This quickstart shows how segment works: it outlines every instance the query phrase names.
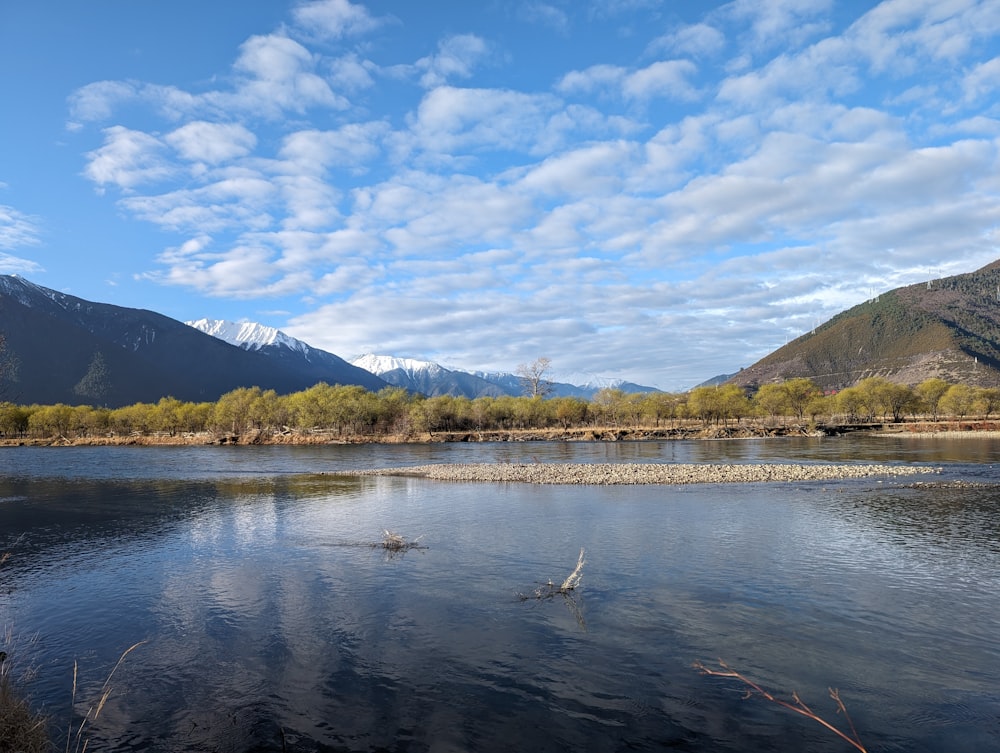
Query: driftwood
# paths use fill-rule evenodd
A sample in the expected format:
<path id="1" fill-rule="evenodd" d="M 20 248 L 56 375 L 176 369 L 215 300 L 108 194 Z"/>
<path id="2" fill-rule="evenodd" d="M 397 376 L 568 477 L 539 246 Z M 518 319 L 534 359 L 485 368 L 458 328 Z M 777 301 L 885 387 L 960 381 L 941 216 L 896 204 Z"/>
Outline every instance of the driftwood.
<path id="1" fill-rule="evenodd" d="M 741 673 L 733 669 L 720 659 L 718 663 L 721 669 L 711 669 L 699 661 L 694 663 L 694 668 L 705 675 L 719 677 L 734 678 L 743 683 L 746 688 L 745 699 L 756 694 L 771 702 L 815 721 L 852 746 L 861 753 L 867 753 L 867 749 L 863 745 L 837 689 L 829 687 L 829 693 L 836 706 L 837 714 L 843 714 L 849 731 L 843 731 L 819 716 L 793 691 L 792 700 L 784 700 L 775 696 Z"/>
<path id="2" fill-rule="evenodd" d="M 582 580 L 585 561 L 585 550 L 581 548 L 576 566 L 558 587 L 551 579 L 539 586 L 530 594 L 518 593 L 518 597 L 521 601 L 538 600 L 549 600 L 558 596 L 563 598 L 564 602 L 570 610 L 580 627 L 586 631 L 586 624 L 579 606 L 574 598 L 575 592 Z"/>
<path id="3" fill-rule="evenodd" d="M 420 537 L 412 540 L 408 540 L 400 534 L 384 528 L 382 541 L 370 544 L 371 548 L 378 548 L 383 550 L 391 556 L 403 553 L 412 549 L 419 549 L 424 548 L 419 543 Z"/>

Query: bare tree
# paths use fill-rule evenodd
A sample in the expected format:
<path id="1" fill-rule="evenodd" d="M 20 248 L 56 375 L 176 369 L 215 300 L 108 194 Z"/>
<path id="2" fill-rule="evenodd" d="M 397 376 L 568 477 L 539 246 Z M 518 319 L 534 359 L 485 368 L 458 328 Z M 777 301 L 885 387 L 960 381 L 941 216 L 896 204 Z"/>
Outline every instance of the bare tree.
<path id="1" fill-rule="evenodd" d="M 543 397 L 552 392 L 553 386 L 551 381 L 546 378 L 551 366 L 551 360 L 546 357 L 541 357 L 528 364 L 521 364 L 517 367 L 516 372 L 522 383 L 525 395 L 529 397 Z"/>

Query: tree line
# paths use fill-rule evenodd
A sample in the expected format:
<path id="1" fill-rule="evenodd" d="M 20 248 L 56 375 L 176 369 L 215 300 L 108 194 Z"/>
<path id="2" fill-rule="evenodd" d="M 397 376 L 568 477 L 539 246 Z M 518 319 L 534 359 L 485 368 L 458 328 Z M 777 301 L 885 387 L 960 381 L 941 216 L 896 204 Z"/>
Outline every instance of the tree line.
<path id="1" fill-rule="evenodd" d="M 5 437 L 85 437 L 213 433 L 218 436 L 240 436 L 252 431 L 271 436 L 280 433 L 322 433 L 341 438 L 413 437 L 435 432 L 567 429 L 594 427 L 663 427 L 729 425 L 752 421 L 775 424 L 899 422 L 907 417 L 988 418 L 1000 410 L 1000 388 L 975 387 L 932 378 L 912 387 L 873 376 L 835 394 L 825 394 L 811 379 L 799 378 L 763 385 L 752 395 L 737 385 L 701 386 L 684 393 L 627 393 L 618 389 L 602 389 L 589 400 L 572 397 L 511 396 L 470 398 L 450 396 L 425 397 L 392 386 L 373 393 L 359 386 L 320 383 L 304 391 L 283 395 L 256 387 L 238 388 L 223 395 L 215 402 L 185 402 L 172 397 L 113 409 L 88 405 L 20 405 L 0 402 L 0 433 Z"/>

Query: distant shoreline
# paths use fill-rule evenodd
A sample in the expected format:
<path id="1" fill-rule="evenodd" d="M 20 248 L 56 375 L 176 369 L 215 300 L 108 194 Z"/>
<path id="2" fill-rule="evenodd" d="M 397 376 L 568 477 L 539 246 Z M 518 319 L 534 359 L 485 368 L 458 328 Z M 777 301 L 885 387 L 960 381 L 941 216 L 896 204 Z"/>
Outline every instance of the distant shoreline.
<path id="1" fill-rule="evenodd" d="M 382 435 L 351 435 L 332 432 L 299 432 L 288 431 L 272 434 L 254 431 L 238 435 L 207 432 L 170 434 L 162 433 L 68 437 L 0 437 L 0 447 L 30 446 L 51 447 L 98 446 L 239 446 L 274 445 L 398 444 L 474 443 L 489 442 L 611 442 L 626 441 L 771 439 L 798 437 L 824 438 L 854 434 L 891 438 L 904 437 L 918 439 L 985 439 L 1000 438 L 1000 422 L 992 421 L 920 421 L 910 423 L 809 426 L 794 424 L 772 426 L 745 424 L 724 426 L 620 427 L 586 427 L 562 429 L 518 429 L 498 431 L 463 431 Z"/>

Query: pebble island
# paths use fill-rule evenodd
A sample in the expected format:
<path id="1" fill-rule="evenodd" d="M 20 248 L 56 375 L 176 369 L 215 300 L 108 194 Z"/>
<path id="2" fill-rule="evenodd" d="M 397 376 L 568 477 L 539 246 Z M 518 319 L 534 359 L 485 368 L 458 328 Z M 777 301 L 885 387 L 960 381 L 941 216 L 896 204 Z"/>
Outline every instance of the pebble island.
<path id="1" fill-rule="evenodd" d="M 924 466 L 869 464 L 641 464 L 476 463 L 472 464 L 440 464 L 354 471 L 348 475 L 387 476 L 410 476 L 441 480 L 473 482 L 518 482 L 540 484 L 608 485 L 734 483 L 812 481 L 840 479 L 870 479 L 939 473 L 940 469 Z"/>

